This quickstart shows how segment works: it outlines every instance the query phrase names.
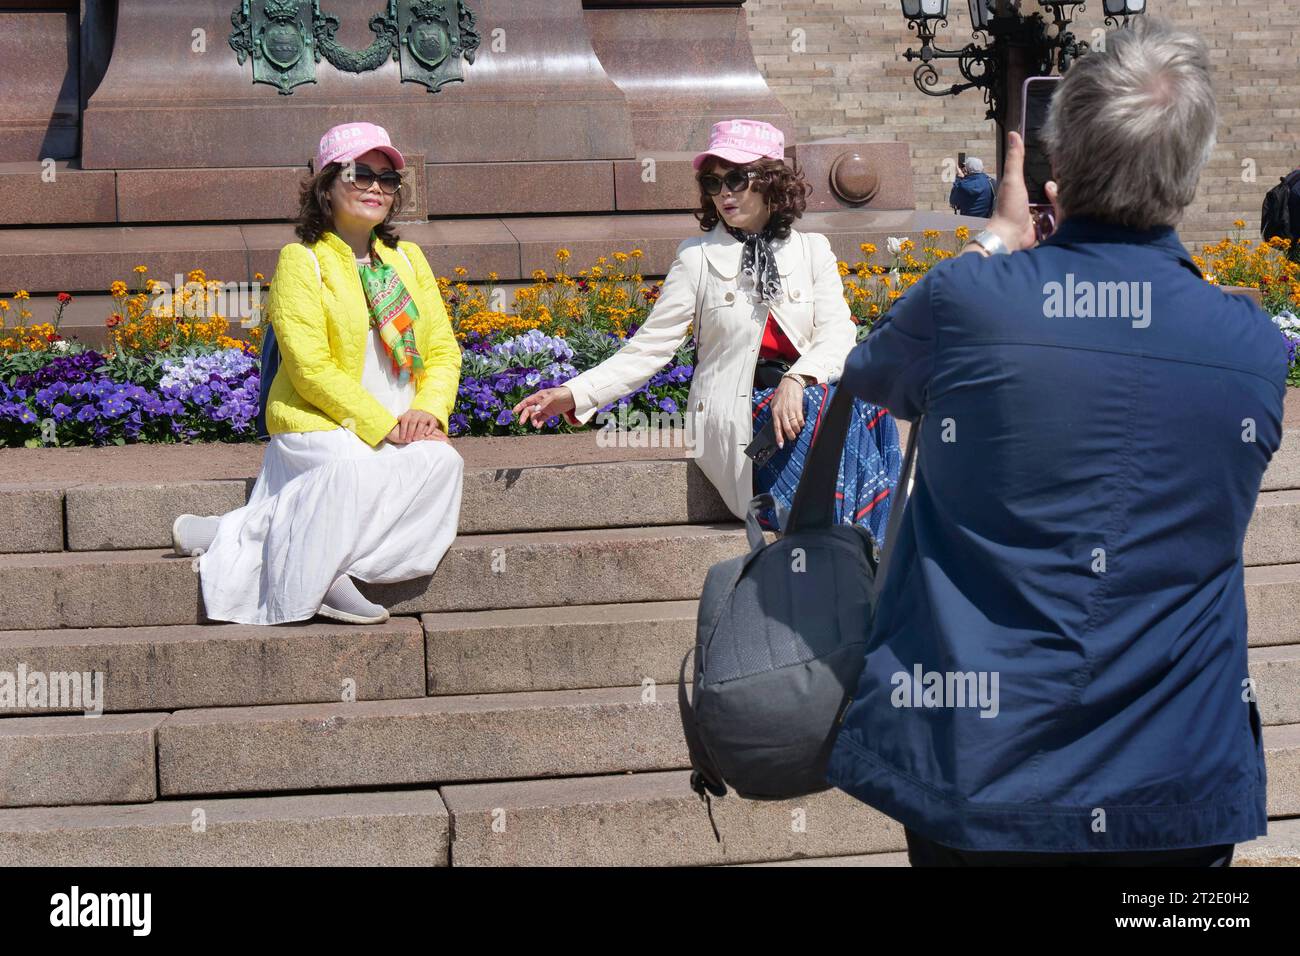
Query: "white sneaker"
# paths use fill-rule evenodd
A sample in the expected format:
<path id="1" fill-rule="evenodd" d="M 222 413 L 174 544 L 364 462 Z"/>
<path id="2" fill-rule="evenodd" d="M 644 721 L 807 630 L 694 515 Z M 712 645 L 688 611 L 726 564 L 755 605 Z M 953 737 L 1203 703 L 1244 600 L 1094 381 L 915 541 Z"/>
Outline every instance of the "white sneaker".
<path id="1" fill-rule="evenodd" d="M 388 610 L 380 605 L 367 601 L 357 588 L 349 576 L 344 573 L 331 586 L 317 613 L 322 616 L 347 623 L 362 624 L 376 624 L 386 622 L 390 616 Z"/>
<path id="2" fill-rule="evenodd" d="M 201 516 L 190 514 L 182 514 L 175 519 L 172 526 L 172 535 L 174 552 L 179 555 L 190 556 L 197 550 L 207 551 L 215 537 L 220 520 L 219 516 Z"/>

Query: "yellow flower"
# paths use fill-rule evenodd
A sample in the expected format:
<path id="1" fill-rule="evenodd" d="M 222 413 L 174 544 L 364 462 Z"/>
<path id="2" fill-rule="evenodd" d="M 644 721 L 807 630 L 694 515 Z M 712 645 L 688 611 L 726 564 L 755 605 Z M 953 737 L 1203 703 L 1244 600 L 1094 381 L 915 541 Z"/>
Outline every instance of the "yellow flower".
<path id="1" fill-rule="evenodd" d="M 568 249 L 562 248 L 556 251 L 555 256 L 556 260 L 560 263 L 564 263 L 569 261 L 571 257 L 571 253 Z"/>
<path id="2" fill-rule="evenodd" d="M 137 265 L 133 270 L 138 274 L 142 274 L 148 271 L 147 266 L 143 265 Z"/>
<path id="3" fill-rule="evenodd" d="M 1238 219 L 1233 222 L 1234 228 L 1240 229 L 1245 228 L 1246 224 L 1244 220 Z"/>
<path id="4" fill-rule="evenodd" d="M 259 282 L 264 281 L 264 276 L 261 272 L 256 272 L 254 276 L 254 280 Z"/>
<path id="5" fill-rule="evenodd" d="M 927 240 L 935 240 L 939 238 L 941 234 L 938 230 L 927 229 L 923 231 L 923 238 Z"/>
<path id="6" fill-rule="evenodd" d="M 968 227 L 964 226 L 959 226 L 955 231 L 956 238 L 960 243 L 964 244 L 970 240 L 970 231 Z"/>

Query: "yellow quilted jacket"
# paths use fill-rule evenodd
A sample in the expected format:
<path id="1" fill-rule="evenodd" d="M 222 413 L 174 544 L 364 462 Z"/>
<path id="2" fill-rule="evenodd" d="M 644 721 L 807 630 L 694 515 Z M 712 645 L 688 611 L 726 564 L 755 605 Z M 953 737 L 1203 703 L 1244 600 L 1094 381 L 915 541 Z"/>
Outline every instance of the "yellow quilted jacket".
<path id="1" fill-rule="evenodd" d="M 398 421 L 361 383 L 370 328 L 369 311 L 351 247 L 331 230 L 312 246 L 321 267 L 319 280 L 309 248 L 297 242 L 283 247 L 271 283 L 266 311 L 281 353 L 281 363 L 268 392 L 266 417 L 268 434 L 331 430 L 346 426 L 372 447 L 379 445 Z M 419 245 L 403 240 L 398 246 L 408 254 L 413 271 L 399 251 L 377 241 L 378 258 L 394 268 L 411 296 L 420 316 L 414 324 L 416 344 L 427 370 L 410 407 L 434 414 L 445 433 L 460 379 L 461 353 L 435 278 Z"/>

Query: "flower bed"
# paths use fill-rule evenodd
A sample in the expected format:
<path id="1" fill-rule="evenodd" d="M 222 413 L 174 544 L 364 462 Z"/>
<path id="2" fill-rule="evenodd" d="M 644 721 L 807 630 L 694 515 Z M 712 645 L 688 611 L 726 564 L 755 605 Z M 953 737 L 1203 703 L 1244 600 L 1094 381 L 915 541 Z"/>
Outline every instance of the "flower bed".
<path id="1" fill-rule="evenodd" d="M 256 315 L 247 321 L 246 340 L 229 336 L 229 318 L 194 307 L 204 292 L 221 286 L 198 269 L 186 276 L 194 288 L 180 289 L 164 308 L 150 305 L 158 285 L 138 265 L 132 284 L 114 282 L 112 310 L 105 323 L 110 343 L 102 352 L 62 336 L 59 321 L 72 296 L 59 294 L 52 322 L 33 324 L 28 293 L 16 293 L 17 325 L 8 325 L 15 304 L 0 298 L 0 447 L 125 444 L 131 442 L 254 441 L 259 389 L 260 328 Z M 481 286 L 464 282 L 465 269 L 438 281 L 463 353 L 462 378 L 449 425 L 452 436 L 532 433 L 535 429 L 517 424 L 509 410 L 531 391 L 556 385 L 612 355 L 646 318 L 659 295 L 660 285 L 643 281 L 639 250 L 599 258 L 593 266 L 570 276 L 565 270 L 572 256 L 561 248 L 555 273 L 534 272 L 532 285 L 516 291 L 509 309 L 494 274 Z M 1250 243 L 1238 235 L 1203 249 L 1197 261 L 1210 282 L 1260 289 L 1263 303 L 1278 325 L 1290 361 L 1290 385 L 1300 387 L 1300 265 L 1288 261 L 1284 242 Z M 847 302 L 862 339 L 881 315 L 934 265 L 952 257 L 969 236 L 963 227 L 940 245 L 941 233 L 926 231 L 920 249 L 909 239 L 889 239 L 890 265 L 875 264 L 876 246 L 861 245 L 863 261 L 839 264 Z M 670 364 L 635 393 L 602 409 L 676 413 L 685 403 L 694 364 L 694 349 L 689 336 Z M 544 424 L 543 432 L 574 430 L 557 416 Z"/>

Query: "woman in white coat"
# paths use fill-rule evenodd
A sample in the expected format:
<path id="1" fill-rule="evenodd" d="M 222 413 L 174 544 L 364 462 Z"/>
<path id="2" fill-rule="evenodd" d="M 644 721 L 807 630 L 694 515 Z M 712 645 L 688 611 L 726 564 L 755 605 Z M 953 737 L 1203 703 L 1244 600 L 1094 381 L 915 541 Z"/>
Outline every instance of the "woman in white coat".
<path id="1" fill-rule="evenodd" d="M 778 506 L 759 515 L 763 526 L 778 529 L 791 503 L 812 438 L 856 337 L 836 258 L 825 236 L 790 228 L 806 207 L 807 185 L 799 171 L 784 165 L 784 135 L 769 123 L 732 119 L 714 125 L 708 149 L 695 158 L 701 205 L 695 214 L 706 234 L 682 241 L 647 320 L 614 356 L 560 386 L 537 391 L 516 405 L 513 412 L 536 427 L 558 414 L 579 425 L 639 388 L 668 363 L 694 326 L 697 352 L 686 414 L 692 415 L 698 463 L 734 515 L 743 518 L 755 493 L 771 492 Z M 881 545 L 892 492 L 901 464 L 896 424 L 885 410 L 857 400 L 841 463 L 837 492 L 838 521 L 866 526 Z M 777 452 L 758 466 L 745 453 L 757 434 L 774 440 Z"/>

